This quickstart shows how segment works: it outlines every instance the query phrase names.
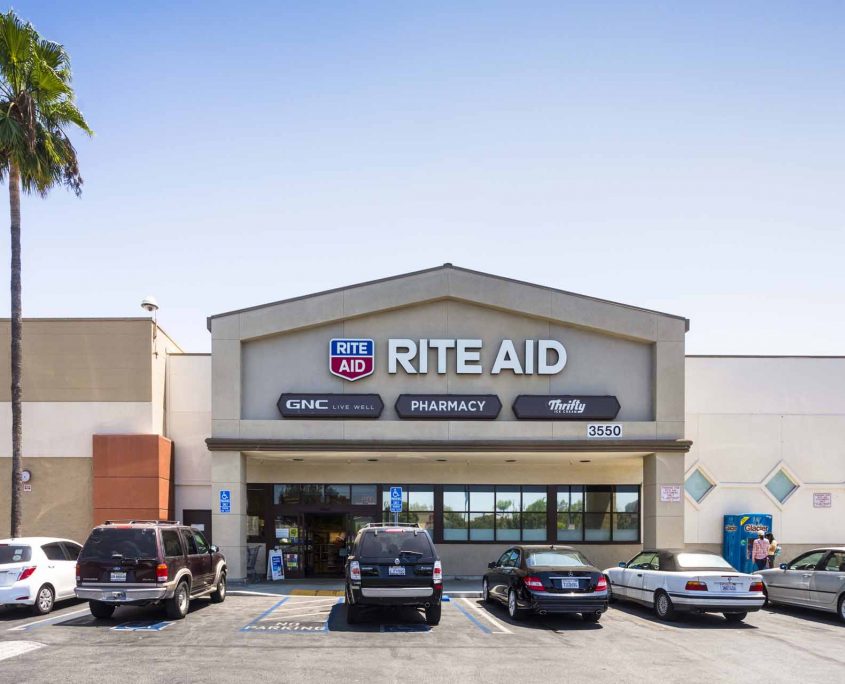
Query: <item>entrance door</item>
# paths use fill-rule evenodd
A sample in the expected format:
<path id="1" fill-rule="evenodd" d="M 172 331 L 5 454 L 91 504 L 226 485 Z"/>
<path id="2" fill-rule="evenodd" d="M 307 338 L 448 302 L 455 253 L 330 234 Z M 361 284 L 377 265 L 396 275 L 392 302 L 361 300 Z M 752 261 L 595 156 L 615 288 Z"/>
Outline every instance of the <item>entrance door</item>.
<path id="1" fill-rule="evenodd" d="M 305 514 L 305 530 L 307 542 L 306 563 L 306 573 L 313 576 L 338 577 L 343 576 L 345 555 L 341 552 L 347 548 L 347 523 L 345 514 Z"/>

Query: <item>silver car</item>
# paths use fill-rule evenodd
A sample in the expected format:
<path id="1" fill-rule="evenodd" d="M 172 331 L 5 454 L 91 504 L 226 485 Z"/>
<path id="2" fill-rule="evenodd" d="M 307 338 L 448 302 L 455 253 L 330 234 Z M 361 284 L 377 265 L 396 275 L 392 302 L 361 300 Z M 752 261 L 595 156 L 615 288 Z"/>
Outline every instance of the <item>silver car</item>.
<path id="1" fill-rule="evenodd" d="M 836 613 L 845 622 L 845 547 L 829 547 L 812 550 L 797 557 L 790 562 L 781 564 L 779 568 L 757 571 L 763 578 L 765 592 L 770 603 L 777 603 L 795 605 Z"/>

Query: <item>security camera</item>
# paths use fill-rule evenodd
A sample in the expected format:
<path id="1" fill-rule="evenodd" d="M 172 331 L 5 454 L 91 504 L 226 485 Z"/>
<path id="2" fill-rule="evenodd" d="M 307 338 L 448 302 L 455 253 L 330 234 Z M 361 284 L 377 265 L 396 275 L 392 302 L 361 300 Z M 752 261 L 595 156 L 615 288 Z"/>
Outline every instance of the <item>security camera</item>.
<path id="1" fill-rule="evenodd" d="M 141 303 L 141 307 L 145 310 L 149 312 L 155 312 L 159 307 L 156 300 L 153 296 L 148 296 L 143 299 Z"/>

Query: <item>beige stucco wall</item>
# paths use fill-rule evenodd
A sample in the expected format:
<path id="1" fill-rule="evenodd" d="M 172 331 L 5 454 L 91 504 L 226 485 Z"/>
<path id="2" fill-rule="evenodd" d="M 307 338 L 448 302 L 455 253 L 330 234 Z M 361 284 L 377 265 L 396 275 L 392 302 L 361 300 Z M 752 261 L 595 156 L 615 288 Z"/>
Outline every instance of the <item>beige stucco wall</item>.
<path id="1" fill-rule="evenodd" d="M 92 525 L 92 459 L 88 457 L 38 457 L 30 458 L 24 457 L 23 468 L 32 472 L 32 491 L 23 493 L 23 536 L 51 536 L 67 538 L 83 543 L 87 537 Z M 11 458 L 3 457 L 0 461 L 0 491 L 7 493 L 10 489 Z M 10 526 L 8 496 L 4 495 L 2 499 L 4 503 L 0 508 L 0 538 L 8 536 Z"/>
<path id="2" fill-rule="evenodd" d="M 574 393 L 617 396 L 622 407 L 618 416 L 620 420 L 651 421 L 655 417 L 652 385 L 654 377 L 652 345 L 589 332 L 462 302 L 444 301 L 410 307 L 309 329 L 245 342 L 242 346 L 242 418 L 248 420 L 278 420 L 279 414 L 276 403 L 282 391 L 301 392 L 379 392 L 386 406 L 380 421 L 398 420 L 393 405 L 399 393 L 440 393 L 497 394 L 503 405 L 498 421 L 516 421 L 510 406 L 518 394 Z M 450 354 L 447 374 L 436 373 L 436 352 L 429 351 L 429 373 L 411 375 L 400 369 L 395 375 L 387 372 L 387 338 L 432 339 L 482 339 L 481 363 L 485 372 L 477 375 L 457 374 L 454 367 L 454 350 Z M 511 339 L 522 357 L 524 340 L 553 339 L 562 342 L 567 351 L 568 361 L 563 371 L 555 375 L 516 375 L 510 370 L 494 376 L 490 372 L 502 339 Z M 376 373 L 354 382 L 347 382 L 327 372 L 329 340 L 336 337 L 372 337 L 376 344 Z"/>
<path id="3" fill-rule="evenodd" d="M 183 519 L 183 509 L 211 509 L 211 455 L 206 447 L 205 440 L 211 433 L 211 358 L 209 354 L 176 354 L 168 357 L 166 413 L 167 435 L 174 443 L 174 460 L 175 512 L 177 519 Z"/>
<path id="4" fill-rule="evenodd" d="M 721 544 L 723 514 L 754 512 L 772 514 L 775 535 L 787 546 L 800 547 L 845 543 L 842 522 L 845 517 L 845 391 L 845 358 L 743 357 L 693 357 L 687 357 L 687 437 L 694 442 L 685 462 L 687 476 L 699 467 L 717 486 L 699 503 L 686 496 L 685 541 L 689 544 Z M 777 502 L 764 485 L 782 467 L 800 487 L 783 503 Z M 831 492 L 832 508 L 813 508 L 813 492 Z"/>

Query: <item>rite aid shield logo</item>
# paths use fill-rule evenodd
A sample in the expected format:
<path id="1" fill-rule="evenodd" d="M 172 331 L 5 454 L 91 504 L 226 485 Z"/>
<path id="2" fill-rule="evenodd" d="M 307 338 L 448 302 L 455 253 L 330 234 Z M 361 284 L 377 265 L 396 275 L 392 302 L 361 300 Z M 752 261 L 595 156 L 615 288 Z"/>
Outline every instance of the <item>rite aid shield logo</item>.
<path id="1" fill-rule="evenodd" d="M 374 370 L 374 341 L 370 339 L 330 339 L 329 358 L 330 373 L 350 381 L 354 381 L 372 374 Z"/>

